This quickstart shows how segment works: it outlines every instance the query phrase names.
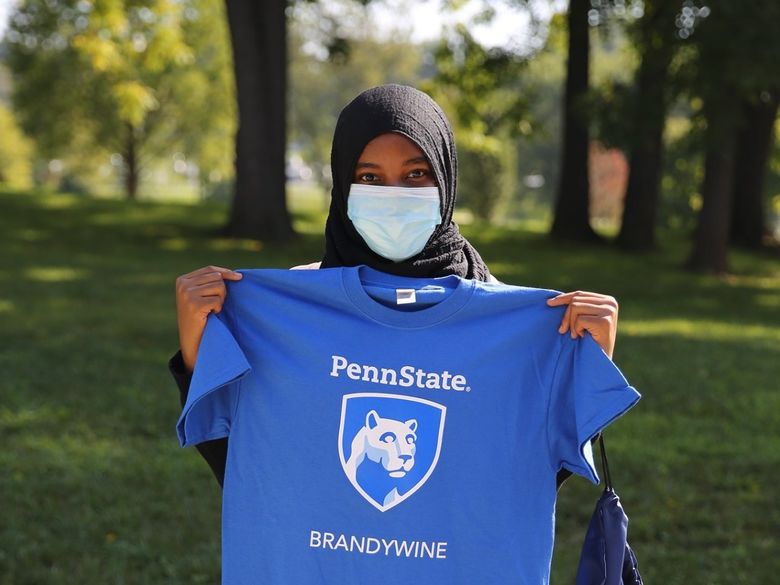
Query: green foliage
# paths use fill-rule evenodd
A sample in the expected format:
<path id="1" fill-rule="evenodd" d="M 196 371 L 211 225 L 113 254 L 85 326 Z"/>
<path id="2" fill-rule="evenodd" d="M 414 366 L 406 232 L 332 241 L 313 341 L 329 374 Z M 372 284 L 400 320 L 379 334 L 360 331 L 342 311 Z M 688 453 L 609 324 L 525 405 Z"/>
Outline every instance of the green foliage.
<path id="1" fill-rule="evenodd" d="M 348 48 L 335 55 L 328 50 L 328 41 L 331 30 L 320 31 L 317 27 L 323 26 L 318 12 L 298 6 L 290 26 L 290 51 L 289 136 L 291 146 L 300 151 L 305 161 L 315 169 L 317 178 L 323 179 L 328 173 L 323 171 L 329 166 L 331 144 L 336 121 L 340 110 L 362 91 L 370 87 L 392 82 L 418 86 L 419 73 L 423 63 L 423 49 L 405 40 L 381 40 L 375 37 L 370 27 L 364 28 L 360 34 L 356 31 L 339 32 L 345 35 L 349 32 Z"/>
<path id="2" fill-rule="evenodd" d="M 634 127 L 629 121 L 635 121 L 637 116 L 641 118 L 643 106 L 641 98 L 637 93 L 633 83 L 639 57 L 625 28 L 610 20 L 607 26 L 601 26 L 592 32 L 590 89 L 586 100 L 580 106 L 588 111 L 592 123 L 593 137 L 606 146 L 627 150 L 631 143 Z M 607 34 L 601 33 L 602 29 L 607 30 Z"/>
<path id="3" fill-rule="evenodd" d="M 531 131 L 528 115 L 528 96 L 522 91 L 520 79 L 527 62 L 515 54 L 497 49 L 486 49 L 475 40 L 464 26 L 456 26 L 449 36 L 438 44 L 434 52 L 436 72 L 423 86 L 442 106 L 453 123 L 459 157 L 459 201 L 481 219 L 490 221 L 499 205 L 513 192 L 515 180 L 515 138 Z"/>
<path id="4" fill-rule="evenodd" d="M 750 96 L 772 83 L 777 83 L 777 60 L 780 53 L 780 4 L 771 0 L 757 0 L 747 3 L 736 3 L 725 0 L 711 0 L 706 3 L 707 16 L 701 20 L 691 38 L 698 50 L 698 57 L 691 65 L 695 73 L 693 77 L 697 88 L 706 98 L 715 99 L 721 94 L 724 86 L 734 88 L 742 96 Z M 693 10 L 694 2 L 687 1 L 689 10 Z"/>
<path id="5" fill-rule="evenodd" d="M 711 0 L 705 3 L 685 0 L 681 20 L 689 26 L 679 29 L 682 35 L 690 38 L 692 49 L 687 55 L 688 59 L 681 64 L 679 75 L 688 95 L 704 101 L 701 112 L 708 120 L 708 139 L 717 144 L 740 122 L 738 104 L 741 99 L 752 99 L 762 91 L 776 87 L 780 84 L 777 72 L 778 55 L 780 55 L 780 4 L 772 0 L 760 0 L 744 3 L 737 3 L 726 0 Z"/>
<path id="6" fill-rule="evenodd" d="M 502 152 L 503 148 L 501 142 L 497 138 L 463 133 L 465 137 L 459 141 L 458 152 L 459 171 L 458 186 L 458 206 L 470 209 L 476 217 L 482 220 L 489 221 L 497 205 L 505 194 L 506 176 L 508 172 Z"/>
<path id="7" fill-rule="evenodd" d="M 192 7 L 196 10 L 183 24 L 183 34 L 187 45 L 194 48 L 194 62 L 189 66 L 181 69 L 171 84 L 175 91 L 176 110 L 173 114 L 176 121 L 176 130 L 174 134 L 180 136 L 182 152 L 197 163 L 200 169 L 199 179 L 204 188 L 232 179 L 234 172 L 234 139 L 237 126 L 237 111 L 230 37 L 225 12 L 224 2 L 215 2 L 211 0 L 197 0 Z M 157 152 L 164 153 L 170 152 L 170 143 L 161 142 L 157 147 Z"/>
<path id="8" fill-rule="evenodd" d="M 15 188 L 29 188 L 32 184 L 32 160 L 33 143 L 20 131 L 13 114 L 0 102 L 0 135 L 4 137 L 0 141 L 0 185 Z"/>
<path id="9" fill-rule="evenodd" d="M 692 231 L 695 226 L 697 213 L 701 206 L 700 184 L 703 178 L 703 164 L 704 128 L 701 118 L 695 117 L 690 121 L 689 116 L 681 115 L 685 111 L 684 104 L 679 104 L 667 121 L 664 163 L 661 181 L 661 189 L 658 215 L 659 225 L 670 228 Z"/>
<path id="10" fill-rule="evenodd" d="M 514 54 L 498 49 L 488 49 L 480 45 L 463 25 L 458 25 L 439 43 L 434 52 L 436 72 L 427 87 L 448 104 L 454 115 L 459 130 L 484 135 L 494 135 L 503 132 L 510 136 L 521 134 L 528 106 L 526 98 L 518 92 L 518 79 L 525 68 L 525 60 Z"/>
<path id="11" fill-rule="evenodd" d="M 776 221 L 780 226 L 780 139 L 775 139 L 773 151 L 770 156 L 767 172 L 767 183 L 765 191 L 768 197 L 769 203 L 768 211 L 774 215 Z M 775 122 L 775 136 L 780 137 L 780 119 Z"/>
<path id="12" fill-rule="evenodd" d="M 35 138 L 42 156 L 66 160 L 66 169 L 117 151 L 138 169 L 148 162 L 181 149 L 198 162 L 206 175 L 214 170 L 226 175 L 231 165 L 229 145 L 232 139 L 234 113 L 227 32 L 222 4 L 201 0 L 99 0 L 92 2 L 69 0 L 25 0 L 15 9 L 7 36 L 8 62 L 14 74 L 14 104 L 25 130 Z"/>

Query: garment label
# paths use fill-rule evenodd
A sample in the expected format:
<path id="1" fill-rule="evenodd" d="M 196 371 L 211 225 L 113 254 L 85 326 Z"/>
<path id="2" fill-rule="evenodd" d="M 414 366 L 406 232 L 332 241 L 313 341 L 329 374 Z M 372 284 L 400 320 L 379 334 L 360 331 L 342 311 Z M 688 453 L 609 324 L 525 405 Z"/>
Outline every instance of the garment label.
<path id="1" fill-rule="evenodd" d="M 411 304 L 416 302 L 416 294 L 415 289 L 396 289 L 396 297 L 398 305 L 405 304 Z"/>

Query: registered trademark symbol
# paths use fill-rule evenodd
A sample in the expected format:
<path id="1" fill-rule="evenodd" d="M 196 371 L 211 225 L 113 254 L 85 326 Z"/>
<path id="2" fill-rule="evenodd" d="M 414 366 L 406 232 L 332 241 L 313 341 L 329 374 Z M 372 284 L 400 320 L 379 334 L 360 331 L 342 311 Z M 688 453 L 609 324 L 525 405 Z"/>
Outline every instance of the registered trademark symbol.
<path id="1" fill-rule="evenodd" d="M 468 386 L 465 388 L 466 392 L 470 392 L 471 391 L 471 387 L 469 386 Z"/>

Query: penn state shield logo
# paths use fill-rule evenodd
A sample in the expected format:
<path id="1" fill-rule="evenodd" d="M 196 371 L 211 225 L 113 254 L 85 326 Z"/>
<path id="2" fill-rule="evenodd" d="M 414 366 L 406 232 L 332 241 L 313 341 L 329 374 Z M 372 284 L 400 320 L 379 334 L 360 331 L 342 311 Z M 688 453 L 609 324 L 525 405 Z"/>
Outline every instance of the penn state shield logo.
<path id="1" fill-rule="evenodd" d="M 404 501 L 424 485 L 435 469 L 441 451 L 446 411 L 443 405 L 420 398 L 379 393 L 357 393 L 343 396 L 338 445 L 340 460 L 346 476 L 360 495 L 380 511 L 384 512 Z"/>

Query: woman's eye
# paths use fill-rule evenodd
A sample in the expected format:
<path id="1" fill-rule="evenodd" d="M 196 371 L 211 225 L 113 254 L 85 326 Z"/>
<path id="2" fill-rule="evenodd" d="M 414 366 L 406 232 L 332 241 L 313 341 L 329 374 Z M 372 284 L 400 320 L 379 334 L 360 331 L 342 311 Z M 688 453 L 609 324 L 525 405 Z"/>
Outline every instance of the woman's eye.
<path id="1" fill-rule="evenodd" d="M 423 169 L 415 169 L 409 173 L 409 177 L 412 178 L 421 178 L 427 175 L 427 171 Z"/>
<path id="2" fill-rule="evenodd" d="M 362 182 L 375 182 L 379 179 L 378 178 L 375 174 L 370 173 L 366 173 L 359 176 L 359 180 Z"/>

